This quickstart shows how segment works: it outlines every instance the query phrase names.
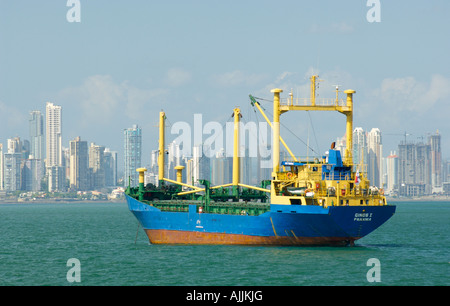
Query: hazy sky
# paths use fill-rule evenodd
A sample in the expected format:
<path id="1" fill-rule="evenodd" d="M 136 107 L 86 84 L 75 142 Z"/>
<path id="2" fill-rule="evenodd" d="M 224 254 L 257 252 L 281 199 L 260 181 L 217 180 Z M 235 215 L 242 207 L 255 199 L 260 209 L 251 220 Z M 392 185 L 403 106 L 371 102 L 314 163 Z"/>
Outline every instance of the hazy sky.
<path id="1" fill-rule="evenodd" d="M 29 112 L 36 109 L 45 113 L 45 102 L 50 101 L 63 107 L 63 146 L 68 147 L 69 141 L 78 136 L 85 140 L 109 147 L 123 155 L 123 129 L 139 124 L 143 130 L 143 162 L 148 165 L 151 149 L 157 149 L 158 111 L 165 110 L 170 125 L 183 120 L 193 125 L 194 114 L 203 114 L 203 122 L 216 121 L 223 124 L 230 118 L 234 107 L 241 106 L 244 121 L 257 121 L 247 95 L 272 99 L 271 88 L 283 88 L 285 98 L 291 89 L 303 97 L 309 97 L 309 78 L 313 72 L 320 75 L 319 97 L 334 97 L 334 85 L 339 83 L 341 89 L 356 89 L 354 126 L 369 130 L 375 127 L 382 131 L 384 156 L 396 148 L 406 130 L 409 140 L 418 141 L 439 129 L 442 139 L 443 158 L 450 158 L 450 17 L 450 2 L 446 0 L 421 1 L 403 0 L 381 0 L 381 22 L 369 23 L 366 17 L 368 10 L 367 1 L 232 0 L 127 1 L 81 0 L 81 22 L 68 22 L 66 15 L 69 9 L 66 0 L 25 1 L 21 0 L 0 0 L 0 144 L 13 136 L 29 139 L 28 122 Z M 282 115 L 285 124 L 303 140 L 321 152 L 327 150 L 330 143 L 345 134 L 345 116 L 338 113 L 291 112 Z M 307 155 L 304 144 L 282 128 L 283 135 L 297 155 Z M 271 115 L 271 103 L 262 103 Z M 174 139 L 169 126 L 167 141 Z"/>

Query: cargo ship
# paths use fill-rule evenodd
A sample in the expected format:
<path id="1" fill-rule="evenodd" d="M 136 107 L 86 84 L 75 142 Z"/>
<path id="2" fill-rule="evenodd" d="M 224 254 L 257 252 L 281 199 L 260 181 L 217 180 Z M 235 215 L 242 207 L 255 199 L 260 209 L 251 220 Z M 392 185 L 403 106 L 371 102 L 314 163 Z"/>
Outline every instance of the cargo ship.
<path id="1" fill-rule="evenodd" d="M 311 98 L 294 98 L 291 92 L 287 98 L 281 98 L 282 89 L 273 89 L 273 121 L 268 119 L 256 98 L 250 95 L 251 104 L 261 112 L 273 131 L 272 159 L 273 165 L 271 180 L 262 181 L 260 186 L 243 185 L 239 180 L 239 124 L 241 116 L 240 109 L 236 107 L 233 112 L 234 122 L 233 172 L 231 183 L 212 187 L 207 179 L 200 179 L 197 186 L 182 181 L 183 166 L 176 166 L 176 180 L 167 179 L 164 172 L 165 156 L 165 113 L 160 111 L 158 166 L 158 187 L 144 184 L 145 168 L 136 169 L 139 173 L 139 187 L 128 187 L 125 192 L 128 207 L 144 230 L 151 244 L 253 245 L 300 246 L 324 245 L 331 246 L 347 246 L 374 231 L 394 215 L 396 207 L 387 203 L 382 189 L 370 185 L 363 163 L 353 164 L 352 150 L 353 112 L 353 90 L 344 90 L 346 97 L 340 100 L 337 86 L 335 99 L 316 99 L 316 82 L 318 75 L 311 76 Z M 287 111 L 336 111 L 346 116 L 346 146 L 343 154 L 332 144 L 327 152 L 319 158 L 301 159 L 295 156 L 280 135 L 280 116 Z M 280 148 L 282 144 L 290 154 L 289 160 L 280 160 Z"/>

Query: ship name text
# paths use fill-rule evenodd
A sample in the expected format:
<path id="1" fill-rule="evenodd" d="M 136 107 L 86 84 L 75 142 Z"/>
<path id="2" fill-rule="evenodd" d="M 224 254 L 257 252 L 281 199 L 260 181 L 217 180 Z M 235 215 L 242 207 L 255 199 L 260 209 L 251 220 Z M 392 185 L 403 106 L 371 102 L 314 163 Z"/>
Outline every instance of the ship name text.
<path id="1" fill-rule="evenodd" d="M 354 221 L 371 221 L 372 215 L 372 213 L 355 213 L 354 217 Z"/>

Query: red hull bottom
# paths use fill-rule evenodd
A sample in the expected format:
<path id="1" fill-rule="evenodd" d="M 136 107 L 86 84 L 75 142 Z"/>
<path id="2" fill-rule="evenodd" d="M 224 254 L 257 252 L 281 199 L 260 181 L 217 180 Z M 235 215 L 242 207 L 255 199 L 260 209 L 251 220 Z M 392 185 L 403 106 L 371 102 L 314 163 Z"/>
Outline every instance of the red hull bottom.
<path id="1" fill-rule="evenodd" d="M 145 229 L 146 233 L 151 244 L 174 244 L 197 245 L 265 245 L 288 246 L 328 245 L 342 246 L 349 245 L 353 245 L 355 240 L 360 239 L 355 237 L 348 238 L 338 237 L 298 237 L 276 236 L 256 236 L 233 234 L 198 232 L 182 231 L 160 230 L 153 230 Z"/>

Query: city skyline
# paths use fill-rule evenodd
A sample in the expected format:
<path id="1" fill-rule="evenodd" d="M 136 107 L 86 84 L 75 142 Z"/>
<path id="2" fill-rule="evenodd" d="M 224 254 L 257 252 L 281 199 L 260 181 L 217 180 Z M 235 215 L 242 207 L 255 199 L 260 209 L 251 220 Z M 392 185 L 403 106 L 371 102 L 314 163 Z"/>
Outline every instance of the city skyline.
<path id="1" fill-rule="evenodd" d="M 45 131 L 40 128 L 43 124 L 43 115 L 38 111 L 30 111 L 29 136 L 32 141 L 18 137 L 7 139 L 7 152 L 3 153 L 3 143 L 0 147 L 0 182 L 4 183 L 0 187 L 8 190 L 41 191 L 41 181 L 45 176 L 49 191 L 81 191 L 116 186 L 120 178 L 117 173 L 118 154 L 103 146 L 90 142 L 89 146 L 79 136 L 69 142 L 69 148 L 65 148 L 61 143 L 61 127 L 64 121 L 61 107 L 47 101 L 45 121 L 47 127 Z M 448 191 L 444 183 L 448 184 L 448 171 L 449 161 L 443 161 L 441 147 L 441 135 L 438 130 L 427 138 L 421 137 L 421 141 L 408 141 L 406 133 L 403 140 L 398 145 L 398 156 L 395 149 L 386 158 L 383 152 L 382 132 L 377 127 L 365 132 L 360 126 L 353 129 L 353 146 L 354 166 L 367 176 L 373 185 L 385 188 L 388 195 L 417 196 Z M 176 166 L 184 166 L 183 180 L 192 185 L 198 185 L 198 179 L 208 179 L 214 183 L 229 179 L 233 163 L 224 148 L 216 148 L 215 153 L 211 156 L 210 140 L 192 147 L 192 155 L 183 153 L 176 141 L 184 138 L 180 137 L 166 145 L 165 177 L 175 179 Z M 145 166 L 150 167 L 145 181 L 157 184 L 157 149 L 151 152 L 151 164 L 144 165 L 141 160 L 142 152 L 142 130 L 137 124 L 123 131 L 124 174 L 122 184 L 127 185 L 126 178 L 130 176 L 130 183 L 134 186 L 137 181 L 137 168 Z M 240 156 L 241 181 L 247 184 L 258 185 L 259 180 L 270 179 L 270 172 L 262 166 L 264 162 L 260 150 L 264 152 L 271 146 L 270 142 L 263 145 L 252 142 L 245 136 L 245 130 L 257 125 L 242 125 Z M 46 146 L 50 151 L 45 151 L 44 158 L 35 158 L 32 153 L 39 150 L 40 144 L 32 144 L 43 137 L 44 131 L 46 135 Z M 344 151 L 346 139 L 343 137 L 336 140 L 338 148 L 345 157 Z M 247 137 L 254 136 L 260 132 L 254 130 L 248 132 Z M 246 143 L 260 148 L 252 151 Z M 188 144 L 194 143 L 196 136 L 193 141 L 189 139 Z M 215 125 L 209 122 L 205 125 Z M 230 143 L 228 138 L 224 143 Z"/>
<path id="2" fill-rule="evenodd" d="M 43 129 L 37 126 L 43 124 L 46 120 L 40 110 L 31 110 L 28 112 L 29 116 L 28 122 L 29 124 L 28 134 L 25 136 L 18 136 L 18 133 L 10 133 L 15 137 L 19 137 L 22 139 L 26 139 L 30 141 L 32 151 L 40 150 L 41 152 L 36 154 L 41 154 L 44 148 L 39 146 L 49 137 L 55 138 L 52 143 L 46 150 L 50 149 L 55 152 L 59 150 L 52 148 L 62 143 L 64 147 L 68 148 L 70 146 L 68 143 L 72 140 L 67 140 L 67 145 L 63 140 L 63 136 L 61 135 L 62 127 L 59 131 L 46 132 L 54 126 L 50 125 Z M 402 141 L 416 142 L 428 137 L 434 133 L 430 130 L 428 131 L 422 131 L 422 133 L 414 135 L 405 131 L 396 131 L 399 133 L 389 133 L 383 134 L 381 130 L 380 132 L 383 136 L 385 141 L 387 137 L 389 140 L 390 147 L 384 149 L 387 151 L 393 151 L 398 150 L 397 145 Z M 151 130 L 156 129 L 156 124 L 146 133 L 150 139 L 143 139 L 143 148 L 150 148 L 150 152 L 142 152 L 142 164 L 150 164 L 151 160 L 151 149 L 154 148 L 158 141 L 155 137 L 158 135 L 152 135 Z M 50 102 L 46 102 L 45 112 L 49 112 L 50 108 L 50 114 L 55 114 L 55 107 L 57 110 L 57 114 L 56 119 L 51 119 L 50 122 L 56 121 L 60 120 L 61 113 L 61 106 Z M 306 121 L 304 129 L 308 131 L 308 135 L 297 135 L 297 138 L 305 137 L 312 138 L 311 132 L 308 130 L 315 127 L 310 123 Z M 48 136 L 41 135 L 32 137 L 31 125 L 32 121 L 35 126 L 33 131 L 40 129 L 45 132 Z M 283 137 L 291 140 L 289 141 L 296 140 L 288 133 L 292 133 L 289 128 L 282 129 Z M 301 154 L 307 155 L 307 151 L 317 150 L 318 148 L 308 150 L 305 144 L 306 138 L 303 138 L 303 146 L 300 146 Z M 326 143 L 316 145 L 321 147 L 321 152 L 316 152 L 323 154 L 326 150 L 328 143 L 334 140 L 330 138 Z M 190 125 L 189 121 L 193 122 L 191 125 L 194 130 L 196 123 L 196 117 L 204 114 L 200 113 L 201 114 L 192 114 L 192 120 L 186 120 Z M 175 133 L 170 133 L 170 128 L 167 136 L 170 142 L 176 139 L 178 135 Z M 61 163 L 60 162 L 61 156 L 53 156 L 51 160 L 55 165 Z M 449 159 L 450 152 L 443 150 L 442 160 Z M 121 166 L 123 163 L 122 159 L 123 157 L 123 153 L 119 158 L 119 171 L 125 171 Z M 442 147 L 444 148 L 448 147 L 448 143 L 446 141 L 442 141 Z M 336 121 L 340 123 L 343 128 L 342 119 L 337 118 Z M 251 119 L 262 119 L 262 117 L 258 118 L 251 114 Z M 293 141 L 295 149 L 300 147 L 294 143 L 297 141 Z M 94 138 L 87 134 L 87 136 L 82 138 Z M 208 137 L 204 136 L 200 139 L 203 141 Z M 354 151 L 354 156 L 358 156 L 360 154 Z M 346 132 L 342 129 L 341 137 Z M 11 137 L 4 139 L 5 141 L 14 137 L 12 135 Z M 43 146 L 47 146 L 49 145 L 46 141 Z M 94 142 L 105 142 L 100 139 L 99 140 Z M 3 143 L 3 139 L 0 138 L 0 143 Z M 26 125 L 26 121 L 24 121 L 22 125 Z M 444 134 L 444 140 L 448 136 Z M 312 143 L 308 147 L 313 148 Z M 195 136 L 194 136 L 191 143 L 195 140 Z M 264 123 L 266 122 L 260 121 L 257 123 Z M 439 131 L 441 129 L 437 128 L 435 130 Z M 52 161 L 56 158 L 57 162 Z M 120 148 L 116 150 L 121 152 Z M 186 123 L 185 121 L 181 121 L 179 122 Z M 373 128 L 380 130 L 378 127 Z M 354 121 L 358 121 L 356 117 Z M 39 118 L 40 115 L 43 118 Z M 339 137 L 335 138 L 339 140 Z M 317 144 L 317 139 L 315 139 L 315 140 Z M 368 156 L 364 157 L 368 159 Z M 154 122 L 156 123 L 156 118 Z M 56 136 L 49 136 L 54 135 Z"/>
<path id="3" fill-rule="evenodd" d="M 46 113 L 53 117 L 47 120 L 40 110 L 31 110 L 28 112 L 29 116 L 28 123 L 28 133 L 25 137 L 21 136 L 16 136 L 5 139 L 5 145 L 8 145 L 7 140 L 16 137 L 26 140 L 30 142 L 30 152 L 34 158 L 41 159 L 40 155 L 44 154 L 42 158 L 43 160 L 47 158 L 46 151 L 50 149 L 54 154 L 50 153 L 51 163 L 54 165 L 60 165 L 62 156 L 55 153 L 61 151 L 61 147 L 70 148 L 70 142 L 75 138 L 81 136 L 76 136 L 65 143 L 62 140 L 61 130 L 62 107 L 51 102 L 46 102 L 45 106 Z M 435 133 L 439 133 L 439 128 L 434 131 L 423 132 L 420 136 L 415 137 L 407 132 L 392 134 L 388 133 L 387 136 L 377 127 L 372 127 L 371 130 L 377 130 L 380 135 L 378 137 L 382 136 L 384 141 L 386 137 L 390 137 L 392 136 L 398 140 L 394 146 L 386 147 L 383 143 L 385 152 L 398 151 L 398 146 L 401 141 L 413 143 L 423 141 Z M 345 135 L 334 139 L 330 139 L 325 143 L 313 145 L 313 140 L 307 140 L 311 143 L 308 145 L 300 138 L 306 135 L 297 135 L 303 144 L 302 154 L 295 154 L 299 156 L 311 154 L 311 152 L 323 155 L 328 148 L 328 144 L 336 140 L 342 139 L 345 143 Z M 141 141 L 142 147 L 150 147 L 150 152 L 144 152 L 142 148 L 141 158 L 141 164 L 146 165 L 151 164 L 151 156 L 152 152 L 157 146 L 158 138 L 148 139 L 143 137 Z M 353 132 L 354 152 L 353 151 L 354 163 L 360 163 L 360 151 L 354 146 L 360 141 L 358 131 L 366 131 L 360 126 L 356 126 Z M 169 129 L 166 133 L 167 141 L 170 143 L 178 138 L 180 131 L 171 131 L 168 125 Z M 202 122 L 200 117 L 200 128 L 203 135 L 201 139 L 203 144 L 208 137 L 204 136 L 205 132 L 205 126 L 212 123 L 222 125 L 225 121 L 221 123 L 215 122 Z M 124 160 L 123 144 L 117 151 L 123 153 L 119 155 L 119 171 L 125 171 L 125 167 L 122 167 Z M 184 121 L 179 122 L 184 126 L 187 125 L 193 132 L 197 124 L 195 120 L 202 114 L 193 114 L 194 123 L 190 125 Z M 287 127 L 284 131 L 283 137 L 287 138 L 292 131 Z M 442 161 L 446 160 L 450 158 L 446 158 L 450 153 L 442 150 Z M 192 139 L 190 141 L 193 145 L 198 135 L 190 135 Z M 233 142 L 226 138 L 223 146 L 227 146 Z M 365 164 L 367 164 L 369 157 L 365 151 L 364 156 Z M 442 139 L 440 146 L 444 148 L 448 145 Z M 257 122 L 249 121 L 257 124 L 267 124 L 262 121 Z M 40 151 L 36 157 L 33 153 L 35 151 Z M 316 145 L 322 148 L 318 153 Z M 178 122 L 172 122 L 171 126 L 175 126 Z M 48 127 L 43 129 L 44 121 Z M 136 124 L 132 124 L 133 128 L 139 126 Z M 50 142 L 43 141 L 51 138 Z M 226 137 L 226 130 L 222 132 Z M 366 134 L 362 138 L 366 141 Z M 262 118 L 253 117 L 253 119 L 261 119 Z M 272 141 L 269 134 L 268 140 Z M 37 134 L 38 128 L 41 134 Z M 248 137 L 244 138 L 248 143 Z M 312 135 L 305 136 L 312 138 Z M 0 144 L 3 144 L 1 137 Z M 106 143 L 100 140 L 99 143 Z M 89 140 L 95 144 L 97 142 Z M 47 135 L 44 138 L 44 132 Z M 111 147 L 110 145 L 105 144 L 106 146 Z M 186 156 L 192 157 L 192 154 Z M 27 125 L 25 121 L 23 125 Z M 127 130 L 127 127 L 122 130 Z"/>
<path id="4" fill-rule="evenodd" d="M 69 148 L 71 139 L 66 144 L 62 141 L 61 129 L 62 111 L 62 107 L 51 102 L 46 102 L 46 111 L 47 115 L 45 116 L 38 110 L 29 110 L 28 131 L 26 137 L 20 136 L 16 136 L 5 139 L 5 144 L 8 145 L 7 140 L 17 138 L 27 140 L 30 144 L 30 153 L 34 158 L 41 159 L 47 159 L 46 151 L 50 150 L 49 157 L 52 165 L 61 165 L 61 155 L 57 152 L 61 151 L 62 147 Z M 228 137 L 227 131 L 229 127 L 225 127 L 224 123 L 231 123 L 228 117 L 228 121 L 220 122 L 202 122 L 202 114 L 193 114 L 194 124 L 190 124 L 184 121 L 178 122 L 173 122 L 166 126 L 168 142 L 179 140 L 181 131 L 178 129 L 170 130 L 170 127 L 174 127 L 179 123 L 188 130 L 193 132 L 193 134 L 183 135 L 191 138 L 188 142 L 194 144 L 196 140 L 200 139 L 205 146 L 205 141 L 211 142 L 207 135 L 206 126 L 211 125 L 222 125 L 223 131 L 218 132 L 226 138 L 223 142 L 224 150 L 226 146 L 228 156 L 232 151 L 229 147 L 232 142 Z M 436 133 L 442 135 L 437 128 L 435 131 L 424 132 L 418 137 L 410 137 L 414 135 L 405 132 L 397 134 L 387 134 L 388 137 L 394 135 L 398 140 L 396 144 L 392 147 L 385 148 L 385 151 L 390 151 L 397 150 L 398 145 L 401 141 L 414 143 L 422 141 L 427 138 Z M 266 125 L 265 121 L 254 122 L 255 121 L 248 121 L 241 124 L 243 129 L 250 129 L 254 126 L 256 130 L 251 130 L 247 136 L 241 135 L 242 139 L 250 144 L 248 140 L 250 136 L 257 137 L 261 135 L 255 135 L 268 132 L 262 129 L 261 124 Z M 309 146 L 309 151 L 319 155 L 324 154 L 327 149 L 327 144 L 335 140 L 330 138 L 325 144 L 320 145 L 323 149 L 317 152 L 314 144 L 306 144 L 300 137 L 306 135 L 298 135 L 297 138 L 303 141 L 304 148 L 303 152 L 306 157 Z M 141 163 L 146 164 L 151 164 L 151 151 L 155 149 L 158 139 L 152 139 L 149 141 L 144 136 L 142 143 L 148 142 L 151 149 L 150 153 L 144 152 L 140 155 L 148 157 Z M 360 136 L 366 142 L 366 135 L 359 136 L 365 129 L 360 126 L 356 126 L 353 132 L 353 139 L 354 145 L 359 143 Z M 377 127 L 372 127 L 370 132 L 374 131 L 378 133 L 378 139 L 382 136 L 384 140 L 387 136 Z M 354 148 L 353 156 L 355 163 L 360 161 L 360 151 Z M 270 135 L 265 135 L 259 142 L 271 141 Z M 293 131 L 286 128 L 284 137 Z M 196 135 L 196 127 L 200 128 L 200 136 Z M 216 148 L 215 151 L 208 152 L 208 154 L 214 154 L 220 148 Z M 338 137 L 337 140 L 342 139 L 345 143 L 345 135 L 342 137 Z M 443 142 L 440 146 L 445 147 L 447 143 Z M 139 127 L 137 124 L 132 124 L 133 128 Z M 47 128 L 43 128 L 44 122 L 46 122 Z M 442 160 L 448 159 L 443 155 Z M 185 156 L 192 156 L 192 154 L 188 154 Z M 48 115 L 52 116 L 47 120 Z M 252 122 L 253 126 L 248 127 Z M 44 141 L 49 138 L 51 141 Z M 364 157 L 367 163 L 367 156 Z M 45 132 L 47 137 L 43 137 Z M 448 153 L 443 150 L 444 154 Z M 197 124 L 198 117 L 200 119 Z M 27 122 L 23 122 L 25 126 Z M 0 143 L 3 143 L 0 138 Z M 308 137 L 312 138 L 310 134 Z M 307 140 L 311 142 L 314 140 Z"/>

